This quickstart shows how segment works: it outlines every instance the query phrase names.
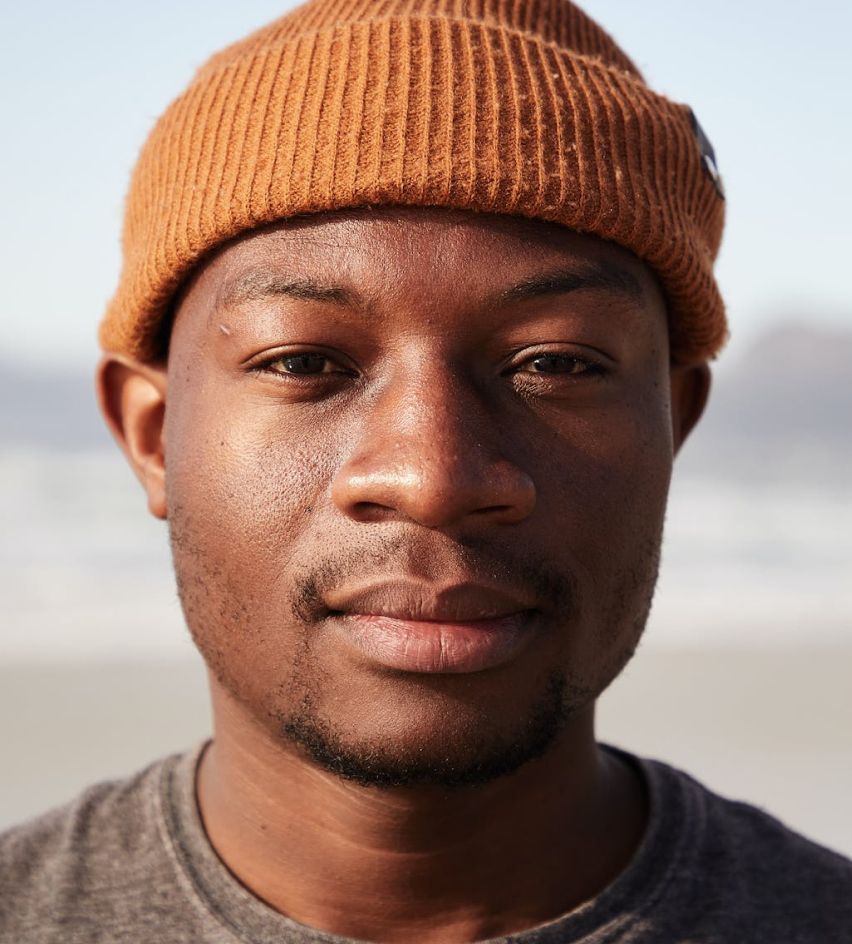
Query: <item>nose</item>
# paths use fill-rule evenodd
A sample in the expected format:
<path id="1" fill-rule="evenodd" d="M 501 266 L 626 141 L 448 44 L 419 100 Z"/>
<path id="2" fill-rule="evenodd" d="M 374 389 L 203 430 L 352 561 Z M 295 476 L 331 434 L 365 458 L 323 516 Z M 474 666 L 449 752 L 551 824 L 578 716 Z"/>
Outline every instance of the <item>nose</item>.
<path id="1" fill-rule="evenodd" d="M 447 373 L 432 372 L 389 385 L 366 407 L 351 453 L 332 482 L 332 500 L 347 516 L 358 521 L 398 519 L 412 521 L 430 528 L 448 528 L 470 518 L 494 524 L 516 524 L 528 517 L 536 504 L 536 490 L 532 477 L 501 452 L 500 421 L 475 389 L 447 377 Z"/>

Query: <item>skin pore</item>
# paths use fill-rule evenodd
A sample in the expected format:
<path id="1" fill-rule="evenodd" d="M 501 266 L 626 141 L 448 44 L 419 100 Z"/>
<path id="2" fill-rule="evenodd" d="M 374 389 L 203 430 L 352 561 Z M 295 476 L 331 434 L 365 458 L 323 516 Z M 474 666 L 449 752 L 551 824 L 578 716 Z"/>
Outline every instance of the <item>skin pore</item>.
<path id="1" fill-rule="evenodd" d="M 168 521 L 179 591 L 188 626 L 209 670 L 215 734 L 198 771 L 198 801 L 209 839 L 233 874 L 260 899 L 298 922 L 342 935 L 377 941 L 464 942 L 506 934 L 551 920 L 594 896 L 622 872 L 641 841 L 647 814 L 643 785 L 634 770 L 594 743 L 594 702 L 634 652 L 651 604 L 673 455 L 702 412 L 709 386 L 708 368 L 671 366 L 664 301 L 651 271 L 628 251 L 550 224 L 438 209 L 392 208 L 341 212 L 289 221 L 234 241 L 199 267 L 179 298 L 166 363 L 149 365 L 106 354 L 98 373 L 101 408 L 145 488 L 151 513 Z"/>

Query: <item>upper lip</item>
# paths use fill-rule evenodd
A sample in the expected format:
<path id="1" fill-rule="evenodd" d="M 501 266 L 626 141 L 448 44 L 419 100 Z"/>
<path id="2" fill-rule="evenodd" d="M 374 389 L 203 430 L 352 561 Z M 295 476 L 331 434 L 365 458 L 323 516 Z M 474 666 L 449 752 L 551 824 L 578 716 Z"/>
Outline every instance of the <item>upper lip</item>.
<path id="1" fill-rule="evenodd" d="M 476 582 L 465 581 L 436 585 L 407 580 L 384 580 L 329 591 L 324 596 L 325 604 L 331 612 L 378 616 L 415 621 L 465 622 L 498 618 L 537 608 L 535 602 L 518 593 Z"/>

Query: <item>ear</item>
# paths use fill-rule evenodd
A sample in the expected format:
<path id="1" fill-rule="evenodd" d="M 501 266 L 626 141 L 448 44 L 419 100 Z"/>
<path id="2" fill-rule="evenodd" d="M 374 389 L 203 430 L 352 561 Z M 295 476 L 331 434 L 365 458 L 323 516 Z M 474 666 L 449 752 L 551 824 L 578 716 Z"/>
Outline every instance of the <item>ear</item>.
<path id="1" fill-rule="evenodd" d="M 146 492 L 150 513 L 161 519 L 167 518 L 165 486 L 165 442 L 164 429 L 167 377 L 166 367 L 141 363 L 117 354 L 105 354 L 99 363 L 96 374 L 96 390 L 100 409 L 112 433 Z"/>
<path id="2" fill-rule="evenodd" d="M 711 372 L 707 363 L 702 363 L 695 365 L 673 365 L 670 369 L 672 425 L 674 454 L 677 453 L 692 430 L 702 416 L 709 397 L 711 385 Z"/>

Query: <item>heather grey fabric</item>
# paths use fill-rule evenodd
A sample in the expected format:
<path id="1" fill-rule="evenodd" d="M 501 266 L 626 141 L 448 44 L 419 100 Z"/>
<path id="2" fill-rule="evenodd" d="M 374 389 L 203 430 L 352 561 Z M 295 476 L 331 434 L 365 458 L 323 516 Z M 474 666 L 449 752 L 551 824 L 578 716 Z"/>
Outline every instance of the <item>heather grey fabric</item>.
<path id="1" fill-rule="evenodd" d="M 8 944 L 90 944 L 122 942 L 137 944 L 270 944 L 313 942 L 344 944 L 343 938 L 307 929 L 274 912 L 242 887 L 221 863 L 206 838 L 195 803 L 194 778 L 199 750 L 164 759 L 131 779 L 94 786 L 69 805 L 0 835 L 0 943 Z M 555 922 L 499 940 L 514 944 L 833 944 L 852 942 L 852 862 L 807 841 L 756 808 L 721 799 L 684 774 L 662 764 L 621 755 L 640 769 L 648 784 L 652 814 L 645 838 L 628 870 L 594 900 Z"/>

